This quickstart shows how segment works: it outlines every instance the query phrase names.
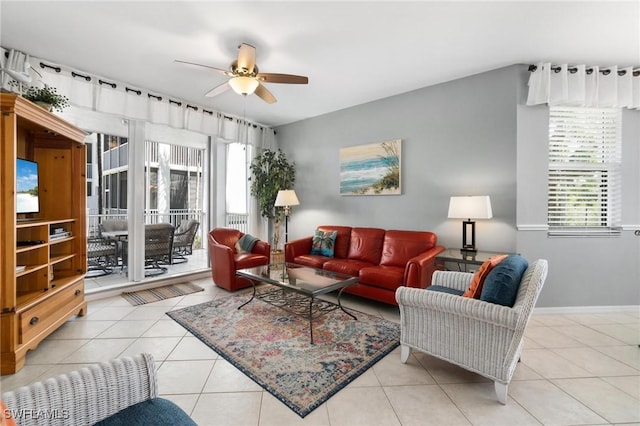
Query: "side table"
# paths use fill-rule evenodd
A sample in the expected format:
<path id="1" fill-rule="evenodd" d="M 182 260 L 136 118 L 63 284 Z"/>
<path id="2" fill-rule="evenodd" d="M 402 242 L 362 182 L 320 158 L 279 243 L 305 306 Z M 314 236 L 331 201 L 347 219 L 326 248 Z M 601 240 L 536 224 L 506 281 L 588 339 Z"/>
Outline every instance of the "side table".
<path id="1" fill-rule="evenodd" d="M 466 272 L 472 272 L 468 269 L 473 266 L 477 267 L 481 266 L 486 260 L 493 256 L 503 254 L 511 254 L 513 253 L 501 252 L 483 251 L 469 252 L 465 252 L 458 249 L 448 249 L 436 255 L 436 268 L 440 270 L 456 270 L 456 269 L 447 269 L 447 263 L 455 263 L 457 267 L 457 271 Z"/>

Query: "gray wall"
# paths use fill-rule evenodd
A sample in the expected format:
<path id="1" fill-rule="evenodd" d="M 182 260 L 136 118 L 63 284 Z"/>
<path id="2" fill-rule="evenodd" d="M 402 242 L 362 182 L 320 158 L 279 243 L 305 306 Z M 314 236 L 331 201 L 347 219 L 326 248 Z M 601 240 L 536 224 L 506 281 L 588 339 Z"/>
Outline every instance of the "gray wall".
<path id="1" fill-rule="evenodd" d="M 611 306 L 640 304 L 640 237 L 634 236 L 634 231 L 640 228 L 640 118 L 640 111 L 622 110 L 622 189 L 623 193 L 622 208 L 623 235 L 616 237 L 594 237 L 590 238 L 562 237 L 548 237 L 545 229 L 546 215 L 548 116 L 548 106 L 527 107 L 522 98 L 517 109 L 518 120 L 517 199 L 517 224 L 518 228 L 517 249 L 529 258 L 548 258 L 550 265 L 549 276 L 539 300 L 538 306 Z"/>
<path id="2" fill-rule="evenodd" d="M 511 66 L 369 103 L 280 127 L 277 131 L 279 145 L 297 165 L 296 189 L 301 205 L 294 207 L 289 225 L 289 240 L 308 235 L 320 224 L 379 227 L 389 229 L 430 230 L 437 234 L 441 245 L 454 248 L 461 245 L 461 220 L 447 218 L 449 197 L 453 195 L 491 195 L 494 219 L 477 221 L 476 240 L 479 249 L 522 253 L 528 259 L 545 258 L 550 262 L 550 274 L 538 306 L 615 305 L 640 304 L 639 289 L 640 238 L 632 236 L 632 230 L 626 231 L 622 238 L 560 241 L 546 237 L 546 232 L 537 230 L 518 231 L 517 226 L 527 229 L 546 224 L 546 144 L 548 117 L 544 107 L 523 107 L 528 75 L 524 66 Z M 339 150 L 344 147 L 384 141 L 390 139 L 402 139 L 402 196 L 339 196 Z M 639 224 L 638 174 L 633 172 L 640 160 L 637 143 L 640 138 L 639 112 L 628 111 L 624 121 L 635 121 L 635 127 L 624 135 L 628 145 L 636 141 L 635 156 L 625 157 L 627 164 L 625 195 L 634 192 L 632 201 L 625 197 L 629 224 Z"/>

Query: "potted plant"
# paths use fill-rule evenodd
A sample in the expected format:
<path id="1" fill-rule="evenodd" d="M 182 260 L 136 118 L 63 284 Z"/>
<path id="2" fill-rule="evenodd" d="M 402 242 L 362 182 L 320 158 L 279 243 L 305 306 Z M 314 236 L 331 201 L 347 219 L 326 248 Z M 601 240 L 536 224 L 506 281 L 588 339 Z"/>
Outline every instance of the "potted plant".
<path id="1" fill-rule="evenodd" d="M 254 158 L 250 166 L 251 174 L 251 194 L 257 198 L 259 205 L 261 216 L 274 221 L 274 248 L 277 252 L 279 243 L 280 225 L 284 218 L 284 209 L 280 207 L 273 207 L 279 190 L 292 189 L 295 182 L 295 164 L 288 162 L 285 154 L 279 149 L 276 151 L 266 149 L 261 154 Z"/>
<path id="2" fill-rule="evenodd" d="M 69 107 L 68 97 L 58 94 L 55 87 L 44 84 L 44 87 L 30 86 L 23 95 L 27 99 L 37 104 L 50 111 L 54 110 L 62 112 L 64 108 Z"/>

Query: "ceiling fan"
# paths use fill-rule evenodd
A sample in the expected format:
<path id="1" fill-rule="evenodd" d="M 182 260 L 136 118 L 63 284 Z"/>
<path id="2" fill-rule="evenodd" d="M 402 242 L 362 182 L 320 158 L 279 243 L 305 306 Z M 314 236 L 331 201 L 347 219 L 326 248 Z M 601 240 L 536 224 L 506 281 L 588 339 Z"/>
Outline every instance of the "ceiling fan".
<path id="1" fill-rule="evenodd" d="M 308 77 L 288 74 L 270 73 L 260 73 L 255 61 L 255 47 L 246 43 L 242 43 L 239 47 L 238 59 L 232 62 L 228 70 L 190 62 L 175 60 L 175 62 L 206 68 L 227 76 L 231 77 L 228 81 L 213 88 L 204 96 L 212 97 L 223 93 L 229 89 L 233 89 L 237 93 L 243 95 L 248 95 L 254 93 L 263 100 L 270 104 L 276 102 L 276 98 L 272 94 L 262 83 L 308 84 Z"/>

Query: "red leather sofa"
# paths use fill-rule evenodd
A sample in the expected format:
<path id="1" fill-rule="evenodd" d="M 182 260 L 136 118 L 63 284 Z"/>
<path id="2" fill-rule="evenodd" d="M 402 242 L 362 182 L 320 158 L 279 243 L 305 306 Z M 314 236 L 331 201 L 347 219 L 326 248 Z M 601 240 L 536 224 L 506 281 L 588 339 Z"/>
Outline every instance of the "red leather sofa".
<path id="1" fill-rule="evenodd" d="M 285 244 L 285 261 L 335 272 L 344 273 L 359 277 L 359 283 L 344 290 L 346 292 L 390 304 L 396 305 L 395 290 L 401 286 L 424 288 L 430 285 L 432 275 L 436 268 L 435 256 L 446 249 L 437 245 L 437 236 L 431 232 L 396 230 L 387 230 L 376 228 L 358 228 L 324 225 L 317 228 L 322 231 L 338 231 L 334 247 L 334 258 L 311 253 L 312 241 L 313 237 L 305 237 Z"/>
<path id="2" fill-rule="evenodd" d="M 209 232 L 208 242 L 212 276 L 215 285 L 224 288 L 229 291 L 233 291 L 250 286 L 252 285 L 247 279 L 236 276 L 236 270 L 266 265 L 270 264 L 270 244 L 264 241 L 257 241 L 250 253 L 238 253 L 236 249 L 236 243 L 244 234 L 238 230 L 226 228 L 215 228 Z"/>

